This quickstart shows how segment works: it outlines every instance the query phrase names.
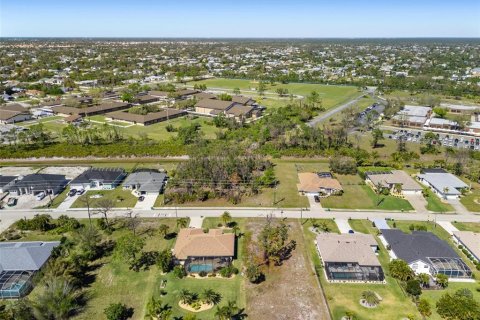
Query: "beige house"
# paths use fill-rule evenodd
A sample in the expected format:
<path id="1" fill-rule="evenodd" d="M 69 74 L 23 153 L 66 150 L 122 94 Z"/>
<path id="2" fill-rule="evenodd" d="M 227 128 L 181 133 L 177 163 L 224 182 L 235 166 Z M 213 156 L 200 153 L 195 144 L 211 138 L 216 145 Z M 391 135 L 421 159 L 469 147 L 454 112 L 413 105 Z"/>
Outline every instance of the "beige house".
<path id="1" fill-rule="evenodd" d="M 456 243 L 462 245 L 473 257 L 477 262 L 480 262 L 480 233 L 476 233 L 471 231 L 454 231 L 453 234 L 453 238 Z"/>
<path id="2" fill-rule="evenodd" d="M 309 195 L 325 195 L 340 194 L 344 191 L 342 187 L 338 180 L 333 178 L 330 174 L 322 174 L 307 172 L 298 174 L 299 182 L 297 186 L 298 191 L 302 194 Z"/>
<path id="3" fill-rule="evenodd" d="M 416 181 L 405 172 L 401 170 L 393 170 L 386 172 L 366 172 L 365 175 L 366 182 L 376 191 L 380 187 L 389 189 L 391 193 L 397 193 L 396 186 L 400 186 L 400 194 L 420 194 L 423 189 Z"/>
<path id="4" fill-rule="evenodd" d="M 190 273 L 208 272 L 212 272 L 219 269 L 224 266 L 230 265 L 235 254 L 235 233 L 224 233 L 222 229 L 210 229 L 207 234 L 201 229 L 187 228 L 179 230 L 176 243 L 173 250 L 174 255 L 180 264 L 184 265 L 186 271 Z"/>

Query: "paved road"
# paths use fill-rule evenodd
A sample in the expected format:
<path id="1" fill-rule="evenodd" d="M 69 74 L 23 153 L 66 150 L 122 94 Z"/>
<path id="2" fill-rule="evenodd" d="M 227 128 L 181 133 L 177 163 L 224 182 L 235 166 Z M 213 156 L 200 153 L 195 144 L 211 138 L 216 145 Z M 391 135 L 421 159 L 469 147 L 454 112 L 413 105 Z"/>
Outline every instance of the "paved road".
<path id="1" fill-rule="evenodd" d="M 266 217 L 270 215 L 280 218 L 326 218 L 347 219 L 351 218 L 360 219 L 389 218 L 397 220 L 412 220 L 419 221 L 434 220 L 439 221 L 480 222 L 480 215 L 476 215 L 471 213 L 465 214 L 444 214 L 422 213 L 385 212 L 377 211 L 325 211 L 321 209 L 312 208 L 311 210 L 299 209 L 255 208 L 204 208 L 200 207 L 194 208 L 174 208 L 171 207 L 153 210 L 140 210 L 134 209 L 133 212 L 141 217 L 151 217 L 155 218 L 174 217 L 219 217 L 225 211 L 229 211 L 233 217 Z M 18 210 L 4 209 L 0 211 L 0 232 L 6 229 L 14 222 L 22 218 L 32 218 L 35 214 L 42 213 L 47 213 L 51 215 L 55 218 L 62 214 L 66 214 L 76 218 L 88 218 L 87 211 L 83 209 L 71 209 L 67 211 L 45 210 Z M 122 209 L 113 211 L 110 216 L 116 216 L 121 217 L 125 216 L 126 210 Z"/>
<path id="2" fill-rule="evenodd" d="M 358 102 L 365 94 L 366 93 L 362 93 L 362 94 L 355 98 L 347 102 L 316 117 L 310 120 L 307 124 L 312 127 L 313 127 L 322 122 L 326 120 L 335 114 L 342 111 L 342 110 L 346 109 L 351 106 Z"/>

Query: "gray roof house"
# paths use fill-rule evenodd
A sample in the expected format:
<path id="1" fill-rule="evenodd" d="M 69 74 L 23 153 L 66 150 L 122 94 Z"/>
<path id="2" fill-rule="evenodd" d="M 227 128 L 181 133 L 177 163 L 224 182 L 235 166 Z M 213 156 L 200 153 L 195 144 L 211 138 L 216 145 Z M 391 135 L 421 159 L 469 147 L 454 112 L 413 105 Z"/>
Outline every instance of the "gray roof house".
<path id="1" fill-rule="evenodd" d="M 386 242 L 392 258 L 401 259 L 407 262 L 412 270 L 417 274 L 424 273 L 434 276 L 439 273 L 445 274 L 450 278 L 471 278 L 472 272 L 466 264 L 462 260 L 451 246 L 431 232 L 419 231 L 414 231 L 409 235 L 397 229 L 381 229 L 382 237 Z"/>
<path id="2" fill-rule="evenodd" d="M 454 199 L 458 198 L 461 194 L 461 189 L 468 188 L 468 185 L 454 175 L 442 169 L 424 169 L 421 174 L 417 175 L 417 177 L 421 183 L 431 188 L 439 197 L 447 199 Z"/>
<path id="3" fill-rule="evenodd" d="M 124 170 L 119 168 L 90 168 L 71 181 L 70 185 L 71 189 L 113 189 L 117 187 L 123 180 L 126 174 Z"/>
<path id="4" fill-rule="evenodd" d="M 123 188 L 133 190 L 140 195 L 149 194 L 158 194 L 162 192 L 167 175 L 164 173 L 152 170 L 146 171 L 139 171 L 131 173 L 125 180 L 123 184 Z"/>
<path id="5" fill-rule="evenodd" d="M 9 187 L 10 187 L 16 182 L 17 178 L 16 176 L 1 176 L 0 174 L 0 193 L 4 193 L 8 191 Z"/>
<path id="6" fill-rule="evenodd" d="M 34 274 L 41 269 L 50 257 L 53 249 L 61 243 L 57 242 L 6 242 L 0 243 L 0 298 L 19 298 L 27 294 L 33 286 L 31 280 Z"/>
<path id="7" fill-rule="evenodd" d="M 66 186 L 68 182 L 65 175 L 49 174 L 30 174 L 23 177 L 18 177 L 18 181 L 9 187 L 8 190 L 11 194 L 18 195 L 31 194 L 35 195 L 43 192 L 47 194 L 55 195 L 61 192 Z"/>

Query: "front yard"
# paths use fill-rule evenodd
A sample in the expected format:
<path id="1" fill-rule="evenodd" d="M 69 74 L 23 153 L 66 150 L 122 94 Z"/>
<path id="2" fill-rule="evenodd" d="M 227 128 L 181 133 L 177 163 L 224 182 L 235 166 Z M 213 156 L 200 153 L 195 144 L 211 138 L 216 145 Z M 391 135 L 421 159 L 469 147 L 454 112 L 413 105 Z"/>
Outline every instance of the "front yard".
<path id="1" fill-rule="evenodd" d="M 480 184 L 478 183 L 472 183 L 472 187 L 471 192 L 468 193 L 460 199 L 460 201 L 469 211 L 476 212 L 480 213 Z"/>
<path id="2" fill-rule="evenodd" d="M 389 196 L 378 195 L 367 185 L 366 185 L 359 175 L 336 175 L 337 178 L 341 184 L 344 190 L 343 196 L 331 196 L 320 200 L 323 208 L 342 209 L 363 209 L 408 211 L 414 209 L 407 200 L 388 195 Z"/>
<path id="3" fill-rule="evenodd" d="M 96 208 L 100 207 L 101 201 L 104 199 L 108 199 L 113 201 L 114 207 L 121 208 L 130 208 L 134 207 L 138 199 L 132 194 L 130 190 L 123 190 L 122 187 L 117 187 L 116 189 L 110 190 L 88 190 L 85 194 L 81 196 L 72 204 L 71 208 L 83 208 L 87 207 L 86 202 L 86 196 L 90 197 L 90 208 Z"/>

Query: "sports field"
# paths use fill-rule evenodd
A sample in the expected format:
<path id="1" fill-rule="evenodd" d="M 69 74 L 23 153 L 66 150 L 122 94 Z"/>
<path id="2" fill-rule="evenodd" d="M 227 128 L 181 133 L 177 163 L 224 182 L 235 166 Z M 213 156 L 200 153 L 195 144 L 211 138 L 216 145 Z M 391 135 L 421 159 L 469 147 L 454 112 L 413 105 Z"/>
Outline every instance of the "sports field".
<path id="1" fill-rule="evenodd" d="M 317 91 L 322 99 L 323 106 L 328 109 L 340 104 L 360 95 L 360 93 L 356 87 L 352 86 L 324 85 L 320 84 L 294 83 L 283 84 L 277 83 L 274 86 L 267 82 L 266 87 L 265 96 L 262 100 L 262 103 L 267 106 L 277 107 L 288 102 L 290 98 L 279 98 L 275 91 L 279 88 L 284 88 L 288 89 L 288 93 L 304 97 L 308 96 L 313 91 Z M 242 95 L 258 96 L 255 90 L 258 86 L 258 81 L 238 79 L 231 79 L 215 78 L 206 80 L 191 82 L 186 84 L 192 86 L 195 84 L 205 84 L 208 90 L 223 89 L 232 90 L 239 87 Z"/>

